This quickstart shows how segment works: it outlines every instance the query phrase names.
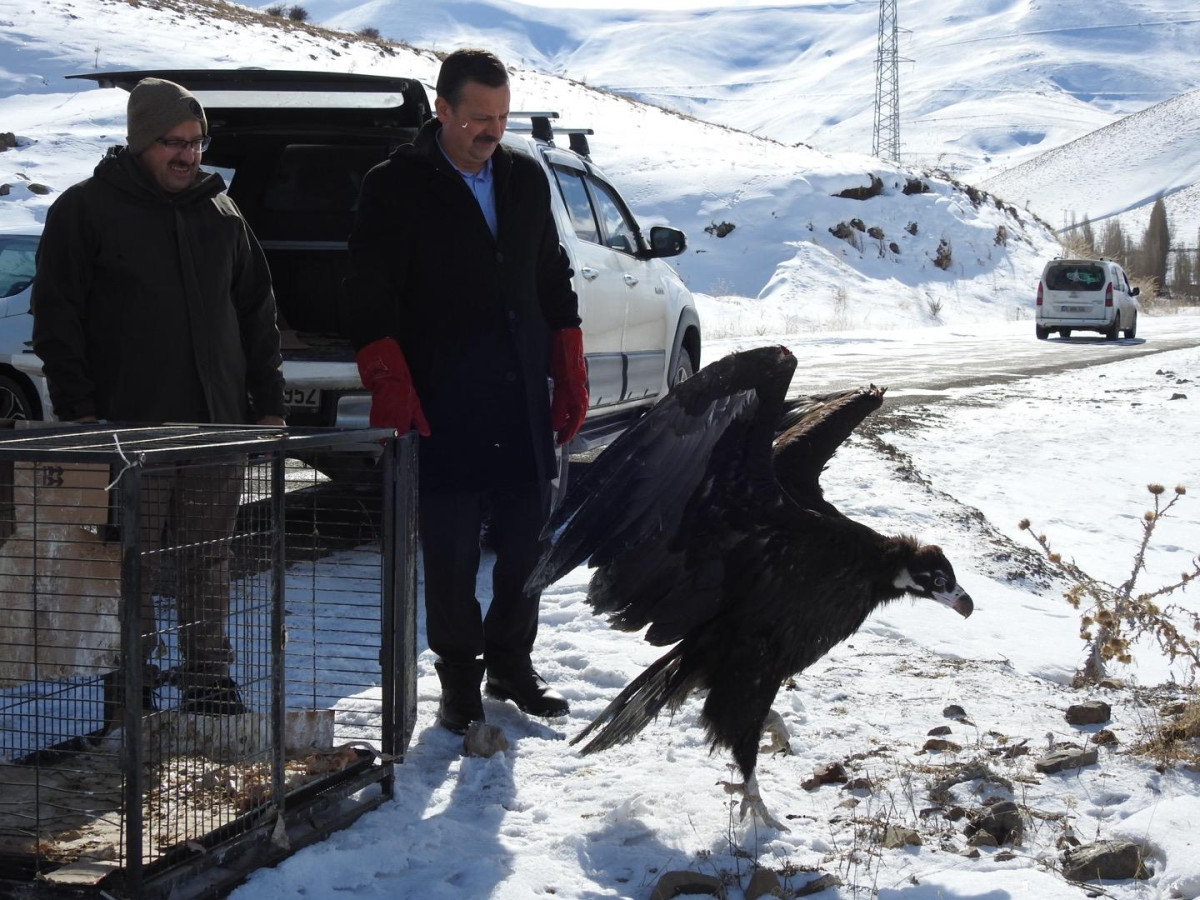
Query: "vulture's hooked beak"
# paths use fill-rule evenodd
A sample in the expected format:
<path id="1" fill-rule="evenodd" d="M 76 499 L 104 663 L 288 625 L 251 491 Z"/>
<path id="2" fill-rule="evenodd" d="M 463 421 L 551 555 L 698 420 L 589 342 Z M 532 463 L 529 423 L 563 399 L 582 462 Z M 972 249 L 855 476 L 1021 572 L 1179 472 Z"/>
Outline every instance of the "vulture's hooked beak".
<path id="1" fill-rule="evenodd" d="M 934 600 L 947 606 L 965 618 L 972 614 L 974 605 L 970 596 L 961 586 L 957 585 L 951 591 L 934 590 L 932 596 Z"/>

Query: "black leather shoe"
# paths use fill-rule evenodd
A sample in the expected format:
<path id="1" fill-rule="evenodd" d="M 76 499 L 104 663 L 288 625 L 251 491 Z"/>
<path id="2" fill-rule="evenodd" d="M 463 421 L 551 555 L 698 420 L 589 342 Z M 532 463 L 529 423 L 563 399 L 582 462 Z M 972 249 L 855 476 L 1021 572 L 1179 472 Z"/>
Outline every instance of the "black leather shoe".
<path id="1" fill-rule="evenodd" d="M 513 701 L 521 711 L 529 715 L 548 718 L 563 716 L 569 713 L 569 704 L 563 696 L 552 688 L 531 668 L 514 672 L 488 672 L 486 691 L 488 695 L 499 699 Z"/>
<path id="2" fill-rule="evenodd" d="M 106 733 L 119 725 L 124 720 L 124 672 L 119 669 L 105 673 L 101 678 L 102 694 L 104 709 L 104 724 L 98 733 Z M 141 705 L 143 716 L 158 712 L 158 707 L 155 689 L 157 668 L 147 667 L 142 688 L 142 701 Z"/>
<path id="3" fill-rule="evenodd" d="M 242 700 L 237 683 L 232 678 L 224 677 L 210 684 L 185 688 L 177 710 L 183 713 L 212 716 L 242 715 L 248 712 Z"/>
<path id="4" fill-rule="evenodd" d="M 465 734 L 472 721 L 485 721 L 480 688 L 483 672 L 483 664 L 477 661 L 466 663 L 453 663 L 438 661 L 435 666 L 441 685 L 442 693 L 439 703 L 437 719 L 439 725 L 455 734 Z"/>

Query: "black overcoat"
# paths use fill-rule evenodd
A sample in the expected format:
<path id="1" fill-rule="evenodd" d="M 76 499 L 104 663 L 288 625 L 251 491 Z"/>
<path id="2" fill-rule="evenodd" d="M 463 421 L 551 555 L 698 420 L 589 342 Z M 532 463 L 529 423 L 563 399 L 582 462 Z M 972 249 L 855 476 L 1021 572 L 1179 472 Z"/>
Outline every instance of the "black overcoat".
<path id="1" fill-rule="evenodd" d="M 91 416 L 116 422 L 206 422 L 241 424 L 284 413 L 280 344 L 274 297 L 265 256 L 218 174 L 201 174 L 190 188 L 173 195 L 158 189 L 123 148 L 103 158 L 90 178 L 67 189 L 50 208 L 40 243 L 31 301 L 34 318 L 33 349 L 41 357 L 55 414 L 66 421 Z"/>
<path id="2" fill-rule="evenodd" d="M 348 308 L 343 320 L 356 349 L 383 337 L 393 337 L 404 350 L 432 435 L 421 440 L 420 469 L 423 489 L 482 489 L 550 479 L 556 470 L 553 434 L 549 421 L 548 354 L 551 331 L 580 325 L 570 268 L 551 212 L 548 179 L 535 159 L 500 145 L 492 156 L 499 238 L 493 238 L 474 194 L 440 150 L 436 137 L 441 123 L 431 119 L 412 144 L 402 146 L 364 177 L 350 244 L 353 273 L 347 284 Z"/>

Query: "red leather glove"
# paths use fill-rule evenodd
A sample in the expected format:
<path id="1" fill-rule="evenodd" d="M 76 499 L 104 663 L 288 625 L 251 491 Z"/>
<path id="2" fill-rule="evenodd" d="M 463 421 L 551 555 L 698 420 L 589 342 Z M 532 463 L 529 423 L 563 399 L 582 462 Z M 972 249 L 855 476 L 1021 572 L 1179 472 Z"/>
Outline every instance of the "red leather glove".
<path id="1" fill-rule="evenodd" d="M 554 385 L 550 414 L 551 424 L 556 434 L 556 445 L 561 446 L 572 440 L 582 426 L 588 407 L 587 372 L 584 360 L 581 329 L 577 328 L 566 328 L 551 332 L 550 355 L 550 370 Z"/>
<path id="2" fill-rule="evenodd" d="M 373 393 L 369 419 L 371 427 L 392 427 L 402 435 L 415 427 L 421 436 L 428 437 L 431 433 L 413 384 L 403 352 L 394 339 L 389 337 L 377 340 L 365 346 L 356 353 L 356 360 L 363 385 Z"/>

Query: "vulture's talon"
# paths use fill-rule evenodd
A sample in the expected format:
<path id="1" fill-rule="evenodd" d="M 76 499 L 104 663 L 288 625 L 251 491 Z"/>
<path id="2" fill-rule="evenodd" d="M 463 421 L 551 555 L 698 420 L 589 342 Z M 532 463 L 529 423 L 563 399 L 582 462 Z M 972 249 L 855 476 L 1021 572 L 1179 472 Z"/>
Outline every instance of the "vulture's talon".
<path id="1" fill-rule="evenodd" d="M 748 812 L 752 813 L 760 822 L 767 826 L 783 832 L 790 832 L 789 828 L 778 820 L 768 811 L 759 794 L 755 777 L 752 773 L 748 779 L 750 787 L 743 783 L 727 782 L 720 782 L 727 794 L 742 794 L 742 799 L 739 809 L 739 819 L 744 820 Z"/>

